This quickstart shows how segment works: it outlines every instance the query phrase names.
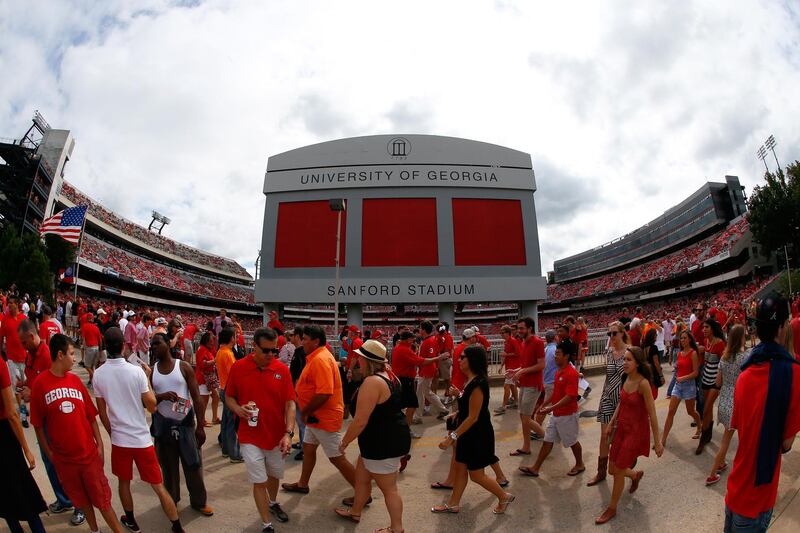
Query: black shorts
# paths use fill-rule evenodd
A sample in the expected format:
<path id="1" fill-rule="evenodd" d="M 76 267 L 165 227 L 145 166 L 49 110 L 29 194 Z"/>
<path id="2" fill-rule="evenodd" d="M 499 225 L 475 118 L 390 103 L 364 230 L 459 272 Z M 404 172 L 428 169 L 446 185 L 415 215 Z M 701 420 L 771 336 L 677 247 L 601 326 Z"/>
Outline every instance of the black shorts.
<path id="1" fill-rule="evenodd" d="M 403 377 L 399 377 L 401 385 L 401 400 L 403 408 L 418 408 L 419 404 L 417 399 L 415 387 L 415 382 L 414 378 Z"/>

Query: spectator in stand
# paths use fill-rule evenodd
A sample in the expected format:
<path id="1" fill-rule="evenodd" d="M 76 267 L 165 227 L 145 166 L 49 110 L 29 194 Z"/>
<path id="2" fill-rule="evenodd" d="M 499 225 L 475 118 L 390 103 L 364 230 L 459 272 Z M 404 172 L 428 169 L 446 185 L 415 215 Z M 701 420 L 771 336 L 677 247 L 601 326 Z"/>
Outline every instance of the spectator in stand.
<path id="1" fill-rule="evenodd" d="M 220 431 L 218 438 L 223 457 L 229 457 L 231 463 L 239 463 L 244 462 L 240 452 L 240 448 L 236 431 L 237 419 L 235 415 L 226 404 L 225 390 L 230 370 L 236 361 L 233 351 L 235 343 L 235 331 L 231 328 L 224 328 L 220 333 L 218 340 L 219 347 L 216 354 L 215 361 L 220 386 L 219 395 L 222 402 L 222 415 Z M 203 335 L 211 335 L 211 331 L 206 331 Z"/>
<path id="2" fill-rule="evenodd" d="M 272 309 L 268 314 L 269 318 L 267 325 L 267 327 L 274 330 L 278 329 L 285 332 L 285 328 L 281 322 L 280 323 L 278 312 Z"/>
<path id="3" fill-rule="evenodd" d="M 96 368 L 105 362 L 105 352 L 102 345 L 102 335 L 97 325 L 93 322 L 94 317 L 91 313 L 87 313 L 83 322 L 80 327 L 81 339 L 85 349 L 84 356 L 84 364 L 89 376 L 88 386 L 91 388 L 93 375 Z"/>
<path id="4" fill-rule="evenodd" d="M 740 530 L 767 531 L 777 494 L 782 455 L 790 451 L 800 428 L 800 364 L 782 347 L 789 325 L 789 305 L 784 298 L 771 292 L 759 305 L 756 316 L 757 334 L 761 341 L 744 364 L 735 388 L 731 428 L 738 432 L 739 444 L 728 481 L 726 498 L 725 531 Z"/>
<path id="5" fill-rule="evenodd" d="M 212 344 L 212 336 L 209 332 L 205 332 L 201 338 L 199 347 L 197 353 L 197 359 L 195 369 L 196 380 L 197 380 L 201 402 L 197 407 L 202 414 L 203 422 L 204 427 L 210 427 L 213 425 L 220 424 L 220 420 L 218 416 L 219 402 L 219 396 L 218 391 L 220 383 L 216 368 L 215 359 L 214 348 Z M 212 421 L 210 424 L 206 419 L 206 410 L 210 396 L 212 399 Z"/>
<path id="6" fill-rule="evenodd" d="M 94 508 L 98 508 L 110 529 L 116 533 L 121 533 L 121 526 L 111 505 L 111 491 L 103 469 L 103 442 L 96 419 L 97 411 L 86 388 L 78 377 L 69 371 L 75 365 L 73 341 L 64 335 L 57 334 L 52 336 L 49 347 L 52 361 L 52 367 L 36 379 L 31 390 L 31 420 L 36 430 L 37 437 L 44 452 L 54 465 L 60 481 L 73 503 L 84 511 L 91 531 L 96 532 L 98 528 Z"/>

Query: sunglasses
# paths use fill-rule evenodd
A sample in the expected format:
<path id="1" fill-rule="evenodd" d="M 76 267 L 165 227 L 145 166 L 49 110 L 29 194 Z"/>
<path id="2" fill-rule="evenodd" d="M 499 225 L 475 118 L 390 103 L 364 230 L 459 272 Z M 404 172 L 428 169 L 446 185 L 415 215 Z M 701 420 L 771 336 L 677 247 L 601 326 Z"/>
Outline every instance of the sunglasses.
<path id="1" fill-rule="evenodd" d="M 264 354 L 266 355 L 271 354 L 275 354 L 275 355 L 279 354 L 279 349 L 275 348 L 263 348 L 259 346 L 260 351 Z"/>

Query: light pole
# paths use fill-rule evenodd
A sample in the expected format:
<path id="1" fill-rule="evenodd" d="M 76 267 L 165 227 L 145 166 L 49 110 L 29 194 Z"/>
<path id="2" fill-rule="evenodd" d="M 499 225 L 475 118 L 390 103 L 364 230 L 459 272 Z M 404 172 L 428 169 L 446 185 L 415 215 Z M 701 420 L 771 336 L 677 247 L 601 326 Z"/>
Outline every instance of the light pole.
<path id="1" fill-rule="evenodd" d="M 766 163 L 766 159 L 767 153 L 765 148 L 763 145 L 758 149 L 757 154 L 758 159 L 762 160 L 765 166 L 766 171 L 769 172 L 769 171 L 768 167 Z"/>
<path id="2" fill-rule="evenodd" d="M 770 135 L 766 141 L 765 146 L 767 150 L 771 150 L 775 159 L 778 170 L 780 172 L 781 167 L 777 158 L 775 151 L 776 142 L 774 136 Z"/>
<path id="3" fill-rule="evenodd" d="M 330 209 L 337 213 L 337 227 L 336 240 L 335 263 L 335 284 L 334 307 L 334 333 L 336 340 L 339 336 L 339 310 L 338 306 L 339 302 L 340 280 L 340 249 L 342 213 L 346 211 L 346 200 L 342 199 L 331 199 L 329 202 Z M 338 349 L 338 345 L 335 349 Z"/>

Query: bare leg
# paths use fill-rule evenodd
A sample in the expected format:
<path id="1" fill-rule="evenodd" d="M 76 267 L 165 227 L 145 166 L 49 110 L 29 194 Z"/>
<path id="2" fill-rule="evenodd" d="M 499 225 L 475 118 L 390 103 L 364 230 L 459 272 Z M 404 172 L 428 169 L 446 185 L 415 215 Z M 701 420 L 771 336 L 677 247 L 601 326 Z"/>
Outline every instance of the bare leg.
<path id="1" fill-rule="evenodd" d="M 502 405 L 500 406 L 504 409 L 506 405 L 508 405 L 509 398 L 511 391 L 510 385 L 504 385 L 503 396 Z"/>
<path id="2" fill-rule="evenodd" d="M 530 470 L 535 473 L 538 473 L 543 463 L 547 457 L 550 453 L 553 447 L 553 443 L 544 442 L 538 453 L 537 458 L 533 466 L 529 467 Z"/>
<path id="3" fill-rule="evenodd" d="M 667 438 L 673 424 L 673 420 L 676 412 L 681 400 L 678 397 L 674 396 L 670 398 L 670 402 L 667 416 L 665 420 L 665 425 L 662 434 L 662 446 L 666 445 Z"/>
<path id="4" fill-rule="evenodd" d="M 726 430 L 722 438 L 721 443 L 710 473 L 710 477 L 716 475 L 718 470 L 726 461 L 726 457 L 728 449 L 734 433 L 734 430 Z"/>
<path id="5" fill-rule="evenodd" d="M 416 408 L 411 407 L 407 407 L 405 413 L 406 420 L 408 425 L 411 426 L 413 421 L 414 415 Z"/>
<path id="6" fill-rule="evenodd" d="M 165 514 L 170 521 L 174 521 L 179 518 L 176 505 L 163 484 L 159 484 L 157 485 L 151 485 L 151 486 L 158 497 L 162 508 Z"/>
<path id="7" fill-rule="evenodd" d="M 267 482 L 263 483 L 253 484 L 252 494 L 260 517 L 263 523 L 270 523 L 269 510 L 269 504 L 267 492 Z"/>
<path id="8" fill-rule="evenodd" d="M 613 462 L 609 464 L 609 471 L 613 477 L 613 485 L 611 497 L 608 507 L 610 509 L 616 510 L 619 501 L 625 486 L 625 481 L 626 477 L 623 473 Z"/>
<path id="9" fill-rule="evenodd" d="M 486 490 L 496 496 L 501 503 L 507 497 L 505 491 L 499 486 L 495 480 L 487 476 L 484 469 L 475 470 L 469 471 L 469 478 L 474 482 L 478 484 Z"/>
<path id="10" fill-rule="evenodd" d="M 212 414 L 212 423 L 220 423 L 220 419 L 218 414 L 219 410 L 220 399 L 218 390 L 214 389 L 211 393 L 212 409 L 211 408 Z"/>
<path id="11" fill-rule="evenodd" d="M 451 459 L 447 478 L 441 484 L 448 487 L 453 487 L 456 479 L 456 468 L 457 464 L 455 460 L 455 451 L 456 443 L 452 447 Z"/>
<path id="12" fill-rule="evenodd" d="M 347 460 L 346 456 L 342 455 L 337 457 L 331 458 L 329 459 L 332 464 L 336 467 L 345 479 L 351 486 L 355 486 L 355 467 Z"/>
<path id="13" fill-rule="evenodd" d="M 203 422 L 205 426 L 207 423 L 206 413 L 206 409 L 208 404 L 209 396 L 207 395 L 200 395 L 200 401 L 198 407 L 203 416 Z"/>
<path id="14" fill-rule="evenodd" d="M 355 490 L 353 505 L 350 510 L 352 515 L 360 516 L 370 496 L 371 490 L 371 475 L 366 469 L 361 456 L 359 456 L 355 468 L 355 482 L 354 486 Z"/>
<path id="15" fill-rule="evenodd" d="M 576 462 L 574 470 L 577 470 L 585 468 L 582 458 L 582 447 L 580 442 L 576 442 L 571 448 Z"/>
<path id="16" fill-rule="evenodd" d="M 316 454 L 318 445 L 314 444 L 309 444 L 304 442 L 302 446 L 304 455 L 303 457 L 301 477 L 297 483 L 299 487 L 307 488 L 316 463 Z"/>
<path id="17" fill-rule="evenodd" d="M 467 469 L 465 464 L 456 462 L 455 465 L 455 473 L 453 487 L 448 504 L 452 507 L 459 506 L 461 498 L 467 485 L 468 479 Z"/>
<path id="18" fill-rule="evenodd" d="M 502 470 L 499 461 L 491 465 L 491 467 L 495 474 L 495 478 L 498 484 L 507 481 L 507 479 Z"/>
<path id="19" fill-rule="evenodd" d="M 397 473 L 384 475 L 373 474 L 373 477 L 384 496 L 386 506 L 389 513 L 391 523 L 390 526 L 393 531 L 400 532 L 404 530 L 402 522 L 403 506 L 403 502 L 397 487 Z"/>
<path id="20" fill-rule="evenodd" d="M 102 516 L 109 527 L 114 533 L 122 533 L 122 527 L 117 516 L 114 511 L 113 507 L 110 506 L 106 509 L 100 510 Z M 97 532 L 97 525 L 92 530 Z M 93 507 L 90 504 L 88 507 L 89 508 Z M 88 512 L 87 514 L 87 523 L 88 521 Z M 96 518 L 95 523 L 96 525 Z"/>
<path id="21" fill-rule="evenodd" d="M 687 414 L 694 419 L 697 426 L 696 436 L 702 434 L 702 422 L 700 416 L 696 410 L 695 406 L 696 400 L 686 400 L 685 402 Z"/>
<path id="22" fill-rule="evenodd" d="M 521 451 L 527 452 L 531 452 L 531 443 L 530 436 L 531 428 L 533 421 L 529 415 L 525 415 L 520 413 L 521 424 L 522 428 L 522 445 L 520 448 Z"/>

